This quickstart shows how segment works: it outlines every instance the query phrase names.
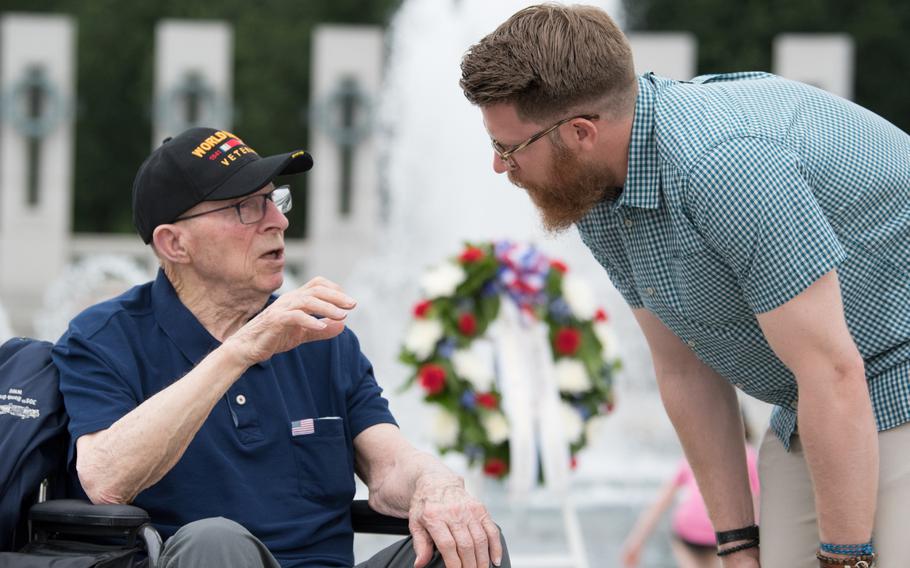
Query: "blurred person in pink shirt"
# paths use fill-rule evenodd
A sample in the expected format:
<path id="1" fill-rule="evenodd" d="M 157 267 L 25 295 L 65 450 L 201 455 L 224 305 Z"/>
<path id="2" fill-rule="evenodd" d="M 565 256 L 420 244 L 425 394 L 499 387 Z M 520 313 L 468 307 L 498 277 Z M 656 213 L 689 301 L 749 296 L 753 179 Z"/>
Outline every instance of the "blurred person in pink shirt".
<path id="1" fill-rule="evenodd" d="M 671 547 L 678 568 L 716 568 L 722 565 L 716 554 L 716 541 L 714 529 L 707 512 L 706 507 L 692 470 L 684 457 L 674 475 L 661 487 L 655 501 L 641 513 L 634 527 L 623 544 L 621 558 L 625 568 L 638 567 L 644 545 L 663 515 L 674 502 L 678 491 L 682 489 L 683 493 L 674 510 L 671 525 L 672 536 Z M 750 444 L 751 436 L 748 426 L 745 426 L 747 464 L 755 511 L 758 512 L 759 494 L 759 481 L 757 467 L 757 454 Z"/>

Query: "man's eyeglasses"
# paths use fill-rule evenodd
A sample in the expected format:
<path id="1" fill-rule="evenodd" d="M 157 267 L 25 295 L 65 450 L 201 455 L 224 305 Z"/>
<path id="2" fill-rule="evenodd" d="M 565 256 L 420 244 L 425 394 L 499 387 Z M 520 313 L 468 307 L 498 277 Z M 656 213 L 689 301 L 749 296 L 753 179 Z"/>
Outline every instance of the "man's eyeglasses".
<path id="1" fill-rule="evenodd" d="M 582 115 L 574 116 L 563 119 L 548 127 L 536 133 L 523 142 L 510 148 L 506 148 L 496 140 L 491 138 L 492 147 L 501 160 L 511 168 L 515 168 L 516 164 L 512 158 L 512 155 L 540 139 L 562 125 L 572 120 L 577 119 L 596 120 L 600 116 L 596 114 L 590 114 L 588 115 Z"/>
<path id="2" fill-rule="evenodd" d="M 272 201 L 283 215 L 292 209 L 292 198 L 289 186 L 284 185 L 276 188 L 268 193 L 254 195 L 234 204 L 213 209 L 203 212 L 178 218 L 174 222 L 190 219 L 229 209 L 235 209 L 242 224 L 251 224 L 259 222 L 265 215 L 268 201 Z"/>

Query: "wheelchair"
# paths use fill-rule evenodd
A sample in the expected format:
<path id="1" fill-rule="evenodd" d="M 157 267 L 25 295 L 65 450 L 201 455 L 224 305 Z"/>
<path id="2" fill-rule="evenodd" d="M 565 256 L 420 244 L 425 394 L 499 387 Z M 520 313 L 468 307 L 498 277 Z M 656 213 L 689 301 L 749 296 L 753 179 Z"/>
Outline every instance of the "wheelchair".
<path id="1" fill-rule="evenodd" d="M 56 498 L 66 494 L 67 421 L 59 389 L 57 372 L 50 358 L 51 343 L 26 338 L 14 338 L 0 346 L 0 568 L 53 566 L 62 568 L 140 566 L 156 568 L 163 543 L 146 511 L 133 505 L 95 505 L 83 500 Z M 407 520 L 382 515 L 371 509 L 366 500 L 354 500 L 351 505 L 352 523 L 355 532 L 405 536 L 409 533 Z"/>

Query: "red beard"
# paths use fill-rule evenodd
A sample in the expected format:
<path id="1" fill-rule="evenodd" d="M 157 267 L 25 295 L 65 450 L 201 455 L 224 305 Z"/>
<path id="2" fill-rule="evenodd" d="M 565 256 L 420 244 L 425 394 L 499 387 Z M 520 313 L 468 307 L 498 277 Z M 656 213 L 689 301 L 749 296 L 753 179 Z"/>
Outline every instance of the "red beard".
<path id="1" fill-rule="evenodd" d="M 617 195 L 615 178 L 605 166 L 584 166 L 576 155 L 563 146 L 554 144 L 553 149 L 553 166 L 548 180 L 543 183 L 529 183 L 518 180 L 509 171 L 509 179 L 513 184 L 526 190 L 532 201 L 539 210 L 542 223 L 546 231 L 555 234 L 563 232 L 583 217 L 598 203 L 606 197 Z"/>

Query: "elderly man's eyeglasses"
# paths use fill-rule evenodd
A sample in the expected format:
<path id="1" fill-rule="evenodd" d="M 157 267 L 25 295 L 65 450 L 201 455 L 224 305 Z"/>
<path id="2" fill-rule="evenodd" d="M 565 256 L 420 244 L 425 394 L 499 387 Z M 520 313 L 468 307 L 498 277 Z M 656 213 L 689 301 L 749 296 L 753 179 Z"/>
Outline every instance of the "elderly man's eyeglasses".
<path id="1" fill-rule="evenodd" d="M 268 201 L 272 201 L 283 215 L 292 209 L 292 198 L 289 186 L 284 185 L 276 188 L 268 193 L 254 195 L 234 204 L 213 209 L 203 212 L 178 218 L 175 222 L 194 218 L 229 209 L 235 209 L 242 224 L 251 224 L 259 222 L 265 215 Z"/>
<path id="2" fill-rule="evenodd" d="M 507 149 L 495 139 L 491 138 L 492 147 L 501 160 L 511 168 L 515 168 L 516 165 L 512 157 L 515 153 L 525 148 L 564 124 L 572 120 L 578 119 L 595 120 L 600 116 L 596 114 L 591 114 L 587 115 L 579 115 L 566 118 L 559 121 L 549 127 L 539 131 L 523 142 Z"/>

